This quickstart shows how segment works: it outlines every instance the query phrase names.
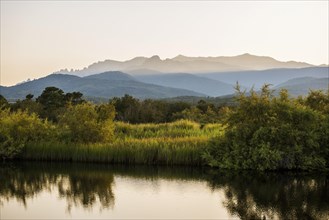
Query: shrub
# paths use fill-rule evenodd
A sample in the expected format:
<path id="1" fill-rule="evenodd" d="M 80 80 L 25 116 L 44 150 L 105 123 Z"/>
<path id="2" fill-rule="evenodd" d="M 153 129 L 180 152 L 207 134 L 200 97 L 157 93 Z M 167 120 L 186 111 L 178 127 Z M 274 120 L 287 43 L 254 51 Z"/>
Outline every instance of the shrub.
<path id="1" fill-rule="evenodd" d="M 37 114 L 30 114 L 25 111 L 10 112 L 9 109 L 0 109 L 0 157 L 3 159 L 8 159 L 12 158 L 21 152 L 26 143 L 33 141 L 38 141 L 48 139 L 48 140 L 54 138 L 54 126 L 49 123 L 38 118 Z"/>
<path id="2" fill-rule="evenodd" d="M 224 137 L 213 139 L 204 156 L 209 165 L 232 169 L 254 169 L 263 170 L 286 169 L 301 169 L 305 170 L 316 169 L 324 169 L 328 164 L 328 143 L 323 140 L 323 135 L 328 133 L 328 128 L 323 121 L 328 120 L 328 116 L 308 106 L 302 104 L 293 99 L 289 99 L 286 91 L 281 91 L 280 97 L 273 97 L 267 85 L 265 85 L 259 94 L 250 90 L 250 95 L 246 96 L 244 92 L 238 91 L 237 99 L 239 103 L 238 107 L 231 112 L 226 122 L 227 126 Z M 312 105 L 316 106 L 313 99 Z"/>
<path id="3" fill-rule="evenodd" d="M 96 108 L 96 106 L 89 103 L 84 103 L 73 106 L 70 106 L 63 115 L 60 119 L 59 124 L 63 130 L 62 135 L 64 140 L 71 142 L 89 143 L 90 142 L 101 142 L 108 141 L 112 140 L 113 136 L 114 127 L 113 120 L 115 112 L 114 107 L 110 105 L 106 106 L 107 105 L 100 106 Z"/>

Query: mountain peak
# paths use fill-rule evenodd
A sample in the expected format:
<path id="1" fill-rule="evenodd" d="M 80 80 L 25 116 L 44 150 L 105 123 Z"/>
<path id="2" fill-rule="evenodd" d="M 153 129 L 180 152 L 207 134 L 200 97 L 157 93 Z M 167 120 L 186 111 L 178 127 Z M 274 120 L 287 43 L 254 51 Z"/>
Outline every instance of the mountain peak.
<path id="1" fill-rule="evenodd" d="M 149 58 L 149 60 L 156 61 L 161 61 L 160 57 L 157 55 L 153 55 L 153 56 Z"/>
<path id="2" fill-rule="evenodd" d="M 238 55 L 235 57 L 246 58 L 263 58 L 266 56 L 259 56 L 248 53 L 243 53 L 245 54 Z"/>
<path id="3" fill-rule="evenodd" d="M 120 81 L 130 81 L 135 79 L 130 75 L 129 74 L 118 71 L 107 71 L 102 73 L 90 75 L 91 76 L 87 76 L 84 78 L 93 78 L 105 80 Z"/>
<path id="4" fill-rule="evenodd" d="M 178 61 L 179 61 L 183 62 L 191 60 L 191 58 L 180 54 L 175 57 L 171 59 L 173 60 Z"/>
<path id="5" fill-rule="evenodd" d="M 180 54 L 178 55 L 177 56 L 172 59 L 175 59 L 185 58 L 187 57 L 181 54 Z"/>

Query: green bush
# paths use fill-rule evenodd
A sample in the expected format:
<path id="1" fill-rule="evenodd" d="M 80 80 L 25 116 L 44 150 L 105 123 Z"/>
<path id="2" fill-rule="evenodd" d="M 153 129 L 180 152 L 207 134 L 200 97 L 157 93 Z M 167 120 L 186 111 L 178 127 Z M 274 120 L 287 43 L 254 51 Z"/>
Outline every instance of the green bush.
<path id="1" fill-rule="evenodd" d="M 267 85 L 262 90 L 259 94 L 251 90 L 249 97 L 243 92 L 239 91 L 237 99 L 239 104 L 238 107 L 231 112 L 227 120 L 227 128 L 223 137 L 213 139 L 204 155 L 209 165 L 229 169 L 254 169 L 263 170 L 286 169 L 300 169 L 304 170 L 317 169 L 324 169 L 329 165 L 328 156 L 328 115 L 309 106 L 288 97 L 287 91 L 281 91 L 280 97 L 273 97 Z M 317 106 L 313 100 L 312 104 Z M 325 106 L 320 109 L 326 109 Z"/>
<path id="2" fill-rule="evenodd" d="M 59 125 L 62 130 L 62 139 L 70 142 L 87 143 L 104 142 L 113 140 L 114 125 L 113 120 L 115 112 L 113 105 L 104 105 L 96 107 L 96 106 L 89 103 L 80 104 L 68 107 L 68 108 L 60 119 Z"/>
<path id="3" fill-rule="evenodd" d="M 10 112 L 9 109 L 0 109 L 0 157 L 3 159 L 10 159 L 14 157 L 21 152 L 26 143 L 33 141 L 50 140 L 54 138 L 55 134 L 55 127 L 46 121 L 41 120 L 36 114 L 30 114 L 25 111 Z"/>

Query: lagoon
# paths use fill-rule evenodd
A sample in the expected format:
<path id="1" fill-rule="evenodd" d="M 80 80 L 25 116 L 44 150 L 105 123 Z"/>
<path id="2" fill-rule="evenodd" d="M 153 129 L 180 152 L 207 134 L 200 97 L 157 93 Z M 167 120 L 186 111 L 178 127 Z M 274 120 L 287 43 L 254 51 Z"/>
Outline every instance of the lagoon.
<path id="1" fill-rule="evenodd" d="M 71 163 L 18 162 L 7 164 L 2 164 L 0 168 L 0 219 L 145 219 L 258 219 L 329 219 L 329 174 L 324 172 L 318 173 L 271 172 L 223 171 L 207 168 L 179 166 L 133 166 L 81 163 Z"/>

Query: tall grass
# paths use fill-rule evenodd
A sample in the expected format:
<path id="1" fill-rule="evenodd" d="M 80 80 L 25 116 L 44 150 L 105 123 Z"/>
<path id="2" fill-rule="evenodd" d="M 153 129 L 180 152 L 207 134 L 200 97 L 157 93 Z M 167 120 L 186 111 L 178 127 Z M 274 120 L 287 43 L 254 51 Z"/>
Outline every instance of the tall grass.
<path id="1" fill-rule="evenodd" d="M 223 131 L 221 125 L 206 125 L 201 129 L 199 124 L 188 121 L 179 121 L 174 123 L 152 124 L 144 124 L 134 125 L 120 122 L 116 123 L 116 134 L 117 138 L 111 143 L 81 144 L 77 143 L 28 143 L 19 158 L 32 160 L 63 161 L 98 162 L 124 164 L 152 164 L 175 165 L 194 165 L 198 166 L 204 164 L 201 155 L 208 143 L 209 138 L 219 134 Z"/>
<path id="2" fill-rule="evenodd" d="M 103 144 L 78 144 L 56 143 L 31 143 L 27 145 L 24 151 L 20 156 L 21 159 L 41 160 L 60 161 L 101 162 L 125 164 L 154 164 L 177 165 L 201 165 L 202 163 L 201 154 L 207 143 L 207 138 L 177 138 L 173 139 L 163 138 L 150 138 L 148 139 L 134 139 L 118 140 L 113 143 Z"/>
<path id="3" fill-rule="evenodd" d="M 120 122 L 116 123 L 115 133 L 118 138 L 143 138 L 164 137 L 168 137 L 172 138 L 181 137 L 211 137 L 215 136 L 220 135 L 223 131 L 221 124 L 211 124 L 205 125 L 202 129 L 199 123 L 186 120 L 181 120 L 174 122 L 170 123 L 150 124 L 152 123 L 146 124 L 132 124 Z"/>

